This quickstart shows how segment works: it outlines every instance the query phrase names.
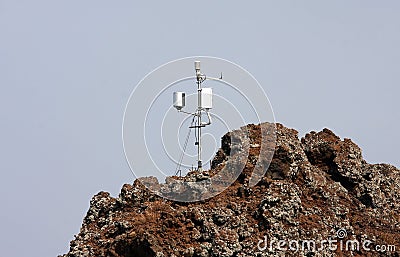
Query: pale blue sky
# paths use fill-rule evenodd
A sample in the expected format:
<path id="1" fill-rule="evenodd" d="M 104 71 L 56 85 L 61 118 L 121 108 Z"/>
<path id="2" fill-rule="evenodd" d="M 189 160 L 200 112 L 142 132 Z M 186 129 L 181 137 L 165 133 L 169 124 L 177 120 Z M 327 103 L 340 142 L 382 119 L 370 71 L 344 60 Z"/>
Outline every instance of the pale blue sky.
<path id="1" fill-rule="evenodd" d="M 301 136 L 306 132 L 328 127 L 342 137 L 349 137 L 362 147 L 365 158 L 370 162 L 385 162 L 400 166 L 398 155 L 400 118 L 398 101 L 400 76 L 400 1 L 341 0 L 329 1 L 222 1 L 108 1 L 0 0 L 0 139 L 1 173 L 0 192 L 3 197 L 0 215 L 0 256 L 53 256 L 67 252 L 69 242 L 78 231 L 92 195 L 102 190 L 109 191 L 116 197 L 123 183 L 132 183 L 133 177 L 124 158 L 121 136 L 121 127 L 123 112 L 130 93 L 136 84 L 149 72 L 163 63 L 186 56 L 201 55 L 217 56 L 237 63 L 252 73 L 264 88 L 271 102 L 277 121 L 299 130 Z"/>

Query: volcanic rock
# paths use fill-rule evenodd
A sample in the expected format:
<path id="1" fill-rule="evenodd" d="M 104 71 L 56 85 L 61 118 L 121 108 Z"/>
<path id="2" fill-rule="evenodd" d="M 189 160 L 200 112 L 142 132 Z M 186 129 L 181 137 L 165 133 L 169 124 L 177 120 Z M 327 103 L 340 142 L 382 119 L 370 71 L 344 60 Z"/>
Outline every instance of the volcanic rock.
<path id="1" fill-rule="evenodd" d="M 163 189 L 155 178 L 145 178 L 123 186 L 117 199 L 102 191 L 93 197 L 80 231 L 71 242 L 69 252 L 61 257 L 93 256 L 142 257 L 182 256 L 203 257 L 281 256 L 400 256 L 400 170 L 388 164 L 369 164 L 363 159 L 361 149 L 349 139 L 341 139 L 328 129 L 310 133 L 300 140 L 296 130 L 287 128 L 280 124 L 265 124 L 248 126 L 250 143 L 233 131 L 226 134 L 209 170 L 204 173 L 190 172 L 183 180 L 194 181 L 207 179 L 224 166 L 231 165 L 229 157 L 239 153 L 247 142 L 249 153 L 244 170 L 235 182 L 217 196 L 200 202 L 175 202 L 159 197 L 143 185 L 153 185 L 160 190 L 180 190 L 175 183 Z M 260 126 L 274 126 L 276 139 L 274 155 L 270 164 L 257 159 L 262 141 L 267 139 L 262 136 Z M 253 169 L 260 164 L 267 171 L 254 187 L 249 186 L 249 178 Z M 332 240 L 329 246 L 327 240 Z"/>

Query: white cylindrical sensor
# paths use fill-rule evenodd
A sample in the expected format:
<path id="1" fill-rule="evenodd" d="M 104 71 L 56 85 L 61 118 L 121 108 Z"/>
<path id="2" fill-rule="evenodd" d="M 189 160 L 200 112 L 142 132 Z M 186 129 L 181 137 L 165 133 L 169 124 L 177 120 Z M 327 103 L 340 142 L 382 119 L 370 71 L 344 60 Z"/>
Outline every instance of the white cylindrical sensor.
<path id="1" fill-rule="evenodd" d="M 212 107 L 212 88 L 202 88 L 201 91 L 201 108 L 207 109 L 211 109 Z"/>
<path id="2" fill-rule="evenodd" d="M 195 61 L 195 69 L 196 71 L 200 71 L 200 61 Z"/>
<path id="3" fill-rule="evenodd" d="M 173 95 L 173 105 L 177 110 L 181 110 L 184 106 L 185 108 L 185 93 L 183 92 L 174 92 Z"/>

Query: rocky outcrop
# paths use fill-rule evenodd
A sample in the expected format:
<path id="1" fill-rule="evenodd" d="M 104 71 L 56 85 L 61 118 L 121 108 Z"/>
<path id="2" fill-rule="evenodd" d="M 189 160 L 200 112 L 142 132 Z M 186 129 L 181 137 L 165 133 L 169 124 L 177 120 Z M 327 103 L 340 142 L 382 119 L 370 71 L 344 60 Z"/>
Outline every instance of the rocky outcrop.
<path id="1" fill-rule="evenodd" d="M 191 256 L 196 257 L 219 256 L 229 257 L 250 256 L 400 256 L 400 171 L 391 165 L 383 164 L 368 164 L 362 157 L 361 149 L 349 139 L 342 140 L 328 129 L 310 133 L 300 140 L 297 131 L 276 123 L 276 137 L 275 152 L 270 164 L 263 166 L 267 171 L 255 187 L 249 186 L 249 178 L 254 167 L 264 163 L 256 157 L 260 151 L 261 129 L 261 125 L 248 125 L 250 141 L 248 158 L 242 173 L 235 182 L 219 195 L 201 202 L 186 203 L 170 201 L 153 194 L 139 181 L 123 186 L 119 197 L 115 198 L 103 191 L 93 197 L 79 233 L 70 244 L 70 251 L 62 257 L 91 256 L 159 256 Z M 201 174 L 193 172 L 185 176 L 185 180 L 200 180 L 213 175 L 222 167 L 230 165 L 228 156 L 234 151 L 240 151 L 241 137 L 231 138 L 237 134 L 230 132 L 222 138 L 222 145 L 212 163 L 212 169 Z M 148 178 L 143 182 L 157 184 L 154 178 Z"/>

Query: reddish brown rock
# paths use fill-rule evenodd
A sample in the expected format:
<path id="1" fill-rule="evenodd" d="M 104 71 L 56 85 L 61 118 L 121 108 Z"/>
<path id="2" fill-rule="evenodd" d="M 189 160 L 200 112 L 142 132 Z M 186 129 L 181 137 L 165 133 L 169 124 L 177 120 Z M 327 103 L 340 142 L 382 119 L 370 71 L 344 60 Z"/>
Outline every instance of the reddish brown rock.
<path id="1" fill-rule="evenodd" d="M 159 256 L 191 256 L 195 257 L 218 256 L 234 257 L 245 256 L 399 256 L 400 246 L 400 171 L 394 167 L 386 164 L 368 164 L 362 157 L 361 149 L 349 139 L 342 140 L 331 131 L 327 129 L 317 133 L 312 131 L 299 141 L 297 131 L 287 128 L 280 124 L 276 124 L 276 140 L 275 153 L 270 166 L 262 160 L 258 161 L 257 156 L 260 152 L 261 132 L 259 125 L 249 125 L 250 150 L 248 159 L 244 170 L 234 184 L 217 196 L 208 200 L 194 203 L 181 203 L 165 200 L 149 192 L 138 180 L 131 185 L 124 185 L 118 198 L 113 198 L 107 193 L 101 192 L 93 197 L 80 232 L 70 244 L 70 251 L 63 257 L 84 256 Z M 231 136 L 236 134 L 231 132 L 222 138 L 222 146 L 212 164 L 212 170 L 206 172 L 206 176 L 211 176 L 225 165 L 230 165 L 227 157 L 233 151 L 238 151 L 237 147 L 242 139 L 236 137 L 233 145 Z M 370 240 L 369 248 L 373 248 L 377 245 L 396 246 L 395 251 L 379 252 L 368 251 L 362 248 L 352 251 L 340 250 L 340 239 L 336 233 L 340 229 L 348 234 L 341 241 L 356 240 L 361 243 Z M 270 248 L 260 249 L 256 246 L 265 235 L 269 242 L 283 240 L 300 243 L 299 251 L 279 250 L 276 243 Z M 336 250 L 325 249 L 301 249 L 301 245 L 306 239 L 318 242 L 329 239 L 338 240 Z M 268 169 L 259 183 L 251 188 L 248 183 L 251 172 L 258 165 Z M 182 179 L 198 179 L 205 176 L 194 172 Z M 145 180 L 154 184 L 153 177 Z"/>

